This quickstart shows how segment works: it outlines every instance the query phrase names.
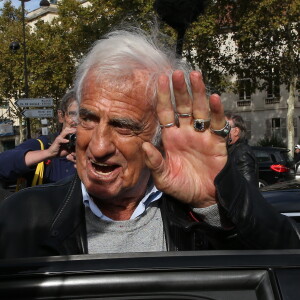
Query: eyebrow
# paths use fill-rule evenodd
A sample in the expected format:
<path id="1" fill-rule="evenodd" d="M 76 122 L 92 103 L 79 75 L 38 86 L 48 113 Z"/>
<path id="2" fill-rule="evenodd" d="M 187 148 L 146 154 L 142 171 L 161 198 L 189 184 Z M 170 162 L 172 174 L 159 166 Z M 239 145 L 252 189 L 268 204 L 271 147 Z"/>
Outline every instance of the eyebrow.
<path id="1" fill-rule="evenodd" d="M 114 118 L 109 121 L 109 123 L 110 125 L 120 127 L 127 128 L 133 131 L 134 132 L 142 132 L 144 129 L 144 124 L 141 123 L 128 118 Z"/>
<path id="2" fill-rule="evenodd" d="M 80 108 L 79 111 L 79 116 L 84 116 L 88 115 L 97 117 L 97 114 L 96 114 L 92 111 L 85 108 Z"/>
<path id="3" fill-rule="evenodd" d="M 109 121 L 109 125 L 117 127 L 120 127 L 127 128 L 137 133 L 141 132 L 144 130 L 145 126 L 144 124 L 133 120 L 129 118 L 113 118 Z M 84 116 L 97 117 L 99 116 L 92 111 L 85 108 L 80 108 L 79 111 L 79 115 L 80 117 Z"/>

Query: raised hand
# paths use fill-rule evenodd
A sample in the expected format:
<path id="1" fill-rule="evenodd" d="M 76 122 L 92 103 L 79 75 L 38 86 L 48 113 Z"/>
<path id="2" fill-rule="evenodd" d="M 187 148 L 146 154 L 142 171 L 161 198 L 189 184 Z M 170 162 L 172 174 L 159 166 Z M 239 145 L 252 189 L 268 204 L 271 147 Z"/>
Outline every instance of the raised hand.
<path id="1" fill-rule="evenodd" d="M 190 72 L 190 77 L 192 92 L 192 97 L 189 95 L 182 71 L 174 71 L 172 78 L 176 107 L 176 111 L 174 111 L 171 101 L 171 92 L 169 86 L 169 78 L 165 75 L 161 75 L 159 79 L 157 89 L 158 93 L 157 114 L 162 130 L 163 155 L 151 143 L 144 143 L 143 148 L 146 153 L 146 163 L 152 172 L 155 184 L 158 189 L 168 194 L 181 201 L 189 204 L 194 207 L 206 207 L 216 203 L 214 180 L 216 176 L 222 169 L 226 163 L 227 159 L 226 143 L 224 137 L 214 133 L 209 129 L 219 130 L 223 129 L 225 125 L 224 111 L 219 96 L 216 94 L 211 95 L 208 102 L 206 95 L 205 86 L 202 79 L 202 75 L 198 72 L 194 71 Z M 199 119 L 194 126 L 194 124 L 195 119 Z M 175 113 L 178 117 L 178 123 L 176 120 Z"/>

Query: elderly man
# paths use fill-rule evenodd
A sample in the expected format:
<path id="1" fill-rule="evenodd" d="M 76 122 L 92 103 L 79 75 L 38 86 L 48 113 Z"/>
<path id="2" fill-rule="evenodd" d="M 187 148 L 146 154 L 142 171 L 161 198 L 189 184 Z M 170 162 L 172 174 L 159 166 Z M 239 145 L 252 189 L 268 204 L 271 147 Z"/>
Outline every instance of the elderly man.
<path id="1" fill-rule="evenodd" d="M 289 219 L 276 213 L 264 200 L 257 189 L 252 187 L 241 177 L 228 157 L 225 138 L 230 129 L 225 119 L 219 95 L 213 95 L 207 100 L 201 72 L 190 72 L 188 66 L 169 51 L 158 47 L 154 40 L 139 30 L 122 30 L 110 33 L 95 44 L 78 68 L 75 86 L 79 106 L 79 124 L 77 130 L 76 159 L 78 175 L 55 184 L 27 189 L 5 200 L 0 208 L 0 257 L 14 257 L 148 251 L 163 251 L 213 249 L 245 249 L 296 248 L 300 245 L 297 232 Z"/>

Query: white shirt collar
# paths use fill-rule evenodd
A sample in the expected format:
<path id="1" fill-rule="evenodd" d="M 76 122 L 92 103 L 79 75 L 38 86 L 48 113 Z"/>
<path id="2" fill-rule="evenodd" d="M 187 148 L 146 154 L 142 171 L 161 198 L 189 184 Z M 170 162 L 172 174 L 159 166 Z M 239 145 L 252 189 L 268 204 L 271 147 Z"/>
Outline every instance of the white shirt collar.
<path id="1" fill-rule="evenodd" d="M 145 195 L 139 203 L 130 218 L 131 220 L 136 218 L 140 216 L 147 209 L 150 204 L 157 200 L 161 198 L 162 194 L 152 183 L 148 188 L 145 194 Z M 88 193 L 83 183 L 81 183 L 81 186 L 83 198 L 83 202 L 85 206 L 90 208 L 93 213 L 98 217 L 103 220 L 110 221 L 115 221 L 110 218 L 104 215 L 95 203 Z"/>

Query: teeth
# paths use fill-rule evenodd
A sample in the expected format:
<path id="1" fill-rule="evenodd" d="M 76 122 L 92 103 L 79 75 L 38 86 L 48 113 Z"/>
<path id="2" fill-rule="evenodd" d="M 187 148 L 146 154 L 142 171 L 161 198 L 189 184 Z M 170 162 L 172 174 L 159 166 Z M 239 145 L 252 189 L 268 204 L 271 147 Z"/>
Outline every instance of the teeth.
<path id="1" fill-rule="evenodd" d="M 92 162 L 92 164 L 95 170 L 100 173 L 106 173 L 106 174 L 110 173 L 118 167 L 115 165 L 111 165 L 100 163 L 98 163 Z"/>
<path id="2" fill-rule="evenodd" d="M 104 167 L 111 166 L 106 164 L 101 163 L 91 162 L 94 164 L 98 166 Z"/>

